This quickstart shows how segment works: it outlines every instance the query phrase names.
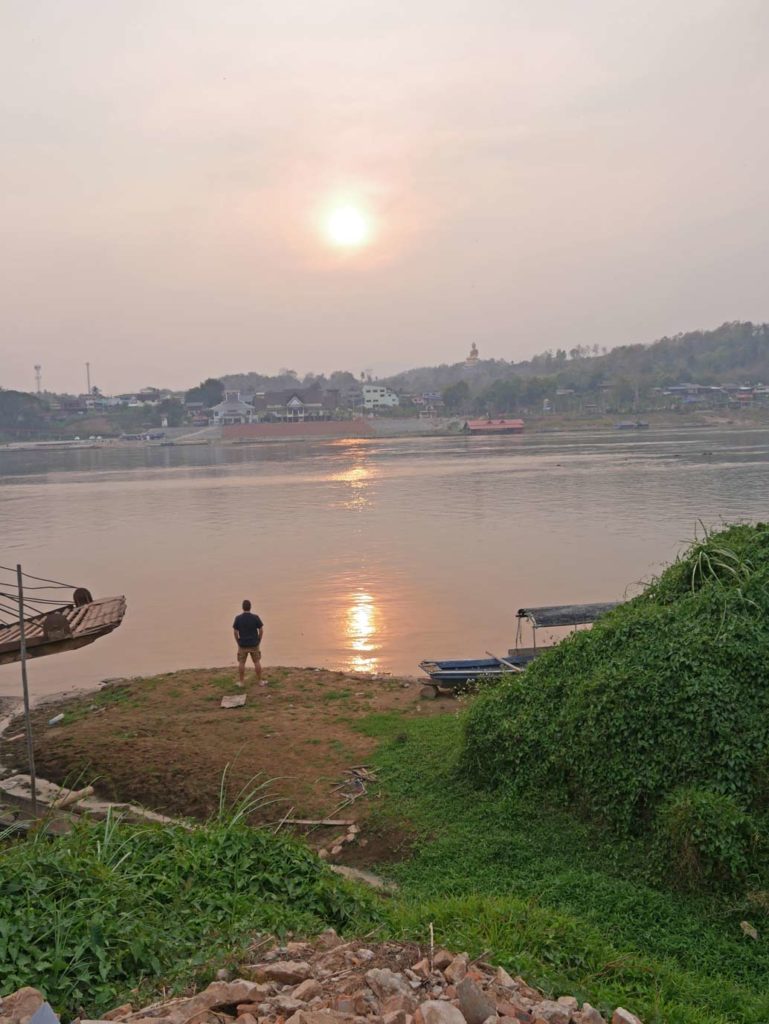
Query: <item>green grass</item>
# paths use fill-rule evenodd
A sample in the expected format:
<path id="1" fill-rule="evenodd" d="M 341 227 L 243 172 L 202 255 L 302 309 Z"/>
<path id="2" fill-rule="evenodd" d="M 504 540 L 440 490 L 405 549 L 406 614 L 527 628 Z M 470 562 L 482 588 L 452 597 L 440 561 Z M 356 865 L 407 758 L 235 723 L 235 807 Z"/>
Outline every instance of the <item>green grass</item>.
<path id="1" fill-rule="evenodd" d="M 94 1018 L 128 998 L 143 1005 L 166 987 L 174 991 L 211 980 L 215 969 L 245 957 L 247 948 L 258 933 L 315 932 L 330 924 L 342 930 L 353 917 L 371 927 L 373 900 L 340 880 L 302 844 L 284 836 L 249 828 L 237 811 L 190 831 L 180 827 L 136 827 L 110 820 L 101 824 L 82 822 L 68 835 L 51 841 L 42 834 L 0 845 L 0 992 L 7 993 L 30 983 L 41 989 L 63 1019 L 80 1015 Z"/>
<path id="2" fill-rule="evenodd" d="M 375 758 L 384 795 L 377 815 L 398 824 L 409 823 L 420 839 L 407 862 L 385 868 L 401 885 L 401 895 L 388 906 L 389 929 L 394 937 L 426 938 L 430 921 L 434 923 L 437 942 L 478 955 L 489 950 L 494 959 L 554 995 L 573 994 L 607 1011 L 622 1004 L 640 1015 L 645 1024 L 759 1024 L 769 1022 L 769 918 L 744 899 L 682 894 L 656 887 L 647 880 L 645 848 L 615 841 L 566 813 L 522 801 L 509 791 L 486 792 L 472 788 L 455 770 L 461 739 L 460 721 L 453 715 L 408 722 L 396 715 L 373 715 L 361 727 L 387 741 Z M 742 935 L 738 922 L 747 917 L 763 936 L 756 943 Z"/>
<path id="3" fill-rule="evenodd" d="M 346 701 L 353 696 L 352 691 L 348 689 L 344 689 L 340 690 L 327 690 L 322 696 L 322 700 L 326 702 L 342 701 Z"/>

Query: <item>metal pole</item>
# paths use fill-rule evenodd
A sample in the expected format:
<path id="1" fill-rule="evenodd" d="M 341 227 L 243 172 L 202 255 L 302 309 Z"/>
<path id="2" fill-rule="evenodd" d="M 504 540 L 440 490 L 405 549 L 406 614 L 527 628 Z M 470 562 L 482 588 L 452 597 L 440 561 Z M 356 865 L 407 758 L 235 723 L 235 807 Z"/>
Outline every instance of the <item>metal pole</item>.
<path id="1" fill-rule="evenodd" d="M 17 576 L 20 636 L 20 653 L 26 733 L 27 750 L 31 783 L 32 803 L 33 814 L 37 817 L 37 791 L 30 709 L 26 661 L 27 656 L 25 630 L 23 596 L 23 581 L 21 564 L 17 564 Z"/>

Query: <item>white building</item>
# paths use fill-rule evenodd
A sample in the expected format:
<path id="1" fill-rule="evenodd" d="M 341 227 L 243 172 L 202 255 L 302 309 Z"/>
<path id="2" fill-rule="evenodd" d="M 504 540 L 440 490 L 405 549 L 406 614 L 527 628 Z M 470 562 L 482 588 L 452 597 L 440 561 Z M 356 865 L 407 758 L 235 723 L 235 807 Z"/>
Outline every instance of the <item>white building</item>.
<path id="1" fill-rule="evenodd" d="M 222 402 L 212 407 L 213 424 L 222 426 L 249 423 L 254 420 L 254 406 L 242 400 L 240 392 L 234 391 L 226 391 Z"/>
<path id="2" fill-rule="evenodd" d="M 372 410 L 395 407 L 399 405 L 399 398 L 397 394 L 386 387 L 375 384 L 364 384 L 362 387 L 363 403 L 365 409 Z"/>

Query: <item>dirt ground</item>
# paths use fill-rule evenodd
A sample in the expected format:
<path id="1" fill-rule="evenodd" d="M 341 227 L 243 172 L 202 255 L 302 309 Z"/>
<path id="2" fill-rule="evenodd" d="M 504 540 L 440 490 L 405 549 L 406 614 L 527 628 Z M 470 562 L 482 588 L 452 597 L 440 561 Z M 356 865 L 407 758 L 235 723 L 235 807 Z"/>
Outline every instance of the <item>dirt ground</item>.
<path id="1" fill-rule="evenodd" d="M 341 818 L 358 822 L 369 815 L 376 801 L 377 782 L 366 783 L 366 792 L 344 807 L 346 793 L 353 791 L 344 774 L 347 769 L 364 764 L 384 732 L 396 730 L 399 716 L 431 715 L 456 711 L 454 699 L 420 700 L 418 681 L 314 669 L 272 667 L 264 671 L 270 685 L 260 688 L 249 679 L 245 708 L 221 709 L 221 696 L 236 693 L 232 669 L 192 670 L 111 683 L 98 692 L 38 708 L 33 714 L 37 775 L 63 785 L 94 783 L 98 794 L 108 799 L 135 802 L 164 813 L 205 817 L 217 811 L 223 775 L 228 765 L 226 792 L 231 802 L 250 780 L 267 783 L 263 795 L 272 802 L 258 810 L 253 820 L 276 821 L 289 811 L 292 818 Z M 7 767 L 27 772 L 23 726 L 16 721 L 0 743 L 0 762 Z M 361 861 L 370 861 L 380 844 L 369 830 L 371 847 Z M 391 852 L 400 841 L 390 833 L 382 844 Z M 47 722 L 61 711 L 65 720 L 51 727 Z M 315 838 L 318 846 L 330 832 Z"/>

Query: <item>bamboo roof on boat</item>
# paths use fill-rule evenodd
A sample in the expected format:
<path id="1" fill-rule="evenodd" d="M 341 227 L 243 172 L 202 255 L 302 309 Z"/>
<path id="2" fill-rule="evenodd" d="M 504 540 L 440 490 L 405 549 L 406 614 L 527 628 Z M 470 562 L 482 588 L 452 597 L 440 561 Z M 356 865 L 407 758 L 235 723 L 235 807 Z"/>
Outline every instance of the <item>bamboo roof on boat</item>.
<path id="1" fill-rule="evenodd" d="M 518 609 L 517 618 L 527 618 L 535 628 L 545 627 L 570 626 L 591 623 L 617 606 L 622 602 L 606 602 L 604 603 L 579 604 L 556 606 L 524 608 Z"/>
<path id="2" fill-rule="evenodd" d="M 35 649 L 47 645 L 52 648 L 51 653 L 56 649 L 67 649 L 73 646 L 82 646 L 113 630 L 120 625 L 126 611 L 126 600 L 123 595 L 95 600 L 80 606 L 68 605 L 51 610 L 65 616 L 72 635 L 60 641 L 47 639 L 45 632 L 45 620 L 50 611 L 25 618 L 24 624 L 26 645 L 32 656 L 38 653 Z M 17 620 L 6 625 L 0 625 L 0 657 L 20 651 L 20 627 Z"/>

